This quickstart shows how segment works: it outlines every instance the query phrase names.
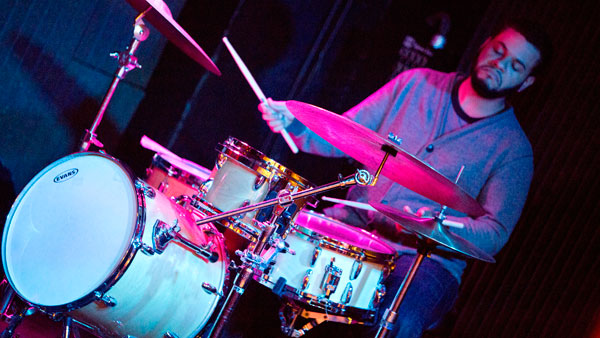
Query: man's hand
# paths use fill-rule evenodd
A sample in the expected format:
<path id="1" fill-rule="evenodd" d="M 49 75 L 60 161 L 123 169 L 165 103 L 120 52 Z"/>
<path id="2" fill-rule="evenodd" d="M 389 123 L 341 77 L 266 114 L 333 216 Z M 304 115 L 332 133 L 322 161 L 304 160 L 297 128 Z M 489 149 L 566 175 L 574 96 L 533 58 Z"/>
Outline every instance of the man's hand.
<path id="1" fill-rule="evenodd" d="M 258 105 L 258 109 L 262 112 L 262 117 L 267 123 L 272 131 L 276 133 L 280 132 L 291 124 L 295 118 L 287 108 L 284 101 L 276 101 L 268 98 L 266 102 L 262 102 Z"/>
<path id="2" fill-rule="evenodd" d="M 406 205 L 403 207 L 403 211 L 416 216 L 419 217 L 433 217 L 433 213 L 431 208 L 427 207 L 423 207 L 419 208 L 416 212 L 412 212 L 414 211 L 408 206 Z"/>

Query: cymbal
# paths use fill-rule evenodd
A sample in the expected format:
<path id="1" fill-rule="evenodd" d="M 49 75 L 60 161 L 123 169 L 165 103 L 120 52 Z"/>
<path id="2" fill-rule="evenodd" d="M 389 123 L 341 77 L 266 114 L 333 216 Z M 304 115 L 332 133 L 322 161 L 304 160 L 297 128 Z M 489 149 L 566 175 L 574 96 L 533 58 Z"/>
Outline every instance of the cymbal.
<path id="1" fill-rule="evenodd" d="M 170 11 L 166 4 L 161 0 L 126 0 L 137 12 L 141 13 L 151 8 L 144 16 L 150 23 L 170 41 L 191 58 L 195 61 L 214 74 L 219 76 L 222 74 L 217 67 L 202 49 L 184 29 L 174 20 Z"/>
<path id="2" fill-rule="evenodd" d="M 390 207 L 390 206 L 374 202 L 369 204 L 383 214 L 398 223 L 404 229 L 417 235 L 431 240 L 450 249 L 467 256 L 487 262 L 494 263 L 495 259 L 471 243 L 459 236 L 451 232 L 445 227 L 440 224 L 435 218 L 423 218 L 412 215 Z"/>
<path id="3" fill-rule="evenodd" d="M 287 101 L 286 106 L 297 119 L 310 129 L 344 153 L 370 168 L 378 168 L 384 157 L 385 153 L 381 147 L 385 145 L 392 148 L 398 152 L 394 157 L 389 156 L 382 170 L 383 175 L 413 191 L 432 200 L 474 217 L 483 216 L 485 212 L 479 203 L 453 182 L 428 165 L 375 132 L 349 119 L 326 110 L 312 105 L 296 101 Z"/>

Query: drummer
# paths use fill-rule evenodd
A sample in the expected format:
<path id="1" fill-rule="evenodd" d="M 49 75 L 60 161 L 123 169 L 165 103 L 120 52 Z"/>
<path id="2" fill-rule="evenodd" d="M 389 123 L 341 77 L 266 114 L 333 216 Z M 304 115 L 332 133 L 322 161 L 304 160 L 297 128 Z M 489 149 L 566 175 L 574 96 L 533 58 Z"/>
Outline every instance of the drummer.
<path id="1" fill-rule="evenodd" d="M 450 179 L 455 178 L 464 164 L 465 168 L 458 183 L 461 188 L 476 198 L 486 212 L 483 216 L 472 218 L 453 210 L 447 210 L 448 219 L 464 224 L 464 228 L 451 228 L 453 232 L 491 255 L 497 254 L 507 241 L 517 222 L 525 202 L 533 172 L 533 153 L 530 143 L 518 122 L 507 98 L 523 91 L 533 84 L 550 59 L 552 46 L 548 36 L 536 25 L 527 21 L 513 21 L 506 24 L 483 43 L 469 74 L 443 73 L 428 69 L 413 69 L 400 74 L 362 102 L 345 113 L 345 116 L 385 136 L 391 132 L 402 139 L 401 147 L 425 162 Z M 462 274 L 467 264 L 465 258 L 448 249 L 437 247 L 429 259 L 424 260 L 401 305 L 392 337 L 420 337 L 424 331 L 435 326 L 452 307 L 457 296 Z M 378 213 L 338 205 L 324 210 L 325 214 L 348 224 L 369 229 L 394 242 L 400 254 L 395 270 L 386 282 L 387 294 L 380 311 L 388 307 L 414 259 L 416 238 L 402 232 L 393 221 Z M 283 101 L 269 100 L 258 105 L 263 117 L 274 133 L 285 128 L 302 151 L 323 156 L 341 157 L 346 155 L 311 131 L 294 118 Z M 422 216 L 429 216 L 441 208 L 438 204 L 407 189 L 381 176 L 379 182 L 373 187 L 353 186 L 348 193 L 347 199 L 363 202 L 378 202 Z M 372 327 L 364 334 L 372 337 L 378 328 Z"/>

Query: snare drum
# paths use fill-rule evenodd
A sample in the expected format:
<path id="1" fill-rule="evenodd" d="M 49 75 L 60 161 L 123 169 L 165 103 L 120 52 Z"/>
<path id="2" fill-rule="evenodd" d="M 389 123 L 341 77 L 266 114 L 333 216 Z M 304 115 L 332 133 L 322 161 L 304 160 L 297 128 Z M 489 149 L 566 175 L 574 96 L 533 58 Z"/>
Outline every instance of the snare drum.
<path id="1" fill-rule="evenodd" d="M 385 294 L 384 281 L 393 269 L 396 256 L 395 250 L 375 236 L 364 230 L 350 226 L 321 214 L 310 211 L 301 211 L 295 222 L 297 229 L 286 237 L 286 241 L 296 254 L 282 253 L 276 254 L 274 266 L 261 277 L 257 277 L 260 283 L 272 289 L 277 284 L 285 284 L 281 291 L 282 296 L 325 310 L 330 313 L 348 316 L 360 322 L 369 322 L 375 319 L 376 310 Z M 273 254 L 271 249 L 264 254 L 263 258 L 267 259 Z"/>
<path id="2" fill-rule="evenodd" d="M 227 141 L 218 149 L 220 153 L 214 170 L 211 174 L 212 180 L 201 204 L 207 205 L 208 213 L 216 213 L 228 211 L 276 197 L 278 192 L 285 189 L 291 192 L 301 191 L 313 187 L 311 183 L 295 173 L 247 144 L 229 136 Z M 220 224 L 234 231 L 248 240 L 255 241 L 263 230 L 252 220 L 269 221 L 271 209 L 266 208 L 258 212 L 254 211 L 241 215 L 234 220 L 223 220 Z M 314 205 L 317 200 L 313 197 L 296 200 L 288 207 L 280 219 L 281 223 L 286 227 L 307 202 Z"/>
<path id="3" fill-rule="evenodd" d="M 211 171 L 191 161 L 166 154 L 155 154 L 150 167 L 146 169 L 146 182 L 160 191 L 169 197 L 190 196 L 198 194 L 201 190 L 202 185 L 209 177 Z"/>
<path id="4" fill-rule="evenodd" d="M 162 337 L 169 333 L 181 337 L 191 337 L 200 331 L 211 316 L 223 291 L 228 263 L 221 237 L 209 226 L 202 231 L 197 229 L 189 213 L 161 193 L 139 180 L 134 179 L 127 169 L 115 159 L 99 153 L 77 153 L 58 160 L 47 167 L 34 177 L 20 194 L 8 215 L 2 241 L 3 266 L 11 286 L 23 299 L 47 313 L 63 313 L 98 330 L 101 334 L 111 336 Z M 158 221 L 179 227 L 182 236 L 201 246 L 211 245 L 213 251 L 218 253 L 219 259 L 213 264 L 177 242 L 169 242 L 161 254 L 154 242 L 153 230 Z"/>

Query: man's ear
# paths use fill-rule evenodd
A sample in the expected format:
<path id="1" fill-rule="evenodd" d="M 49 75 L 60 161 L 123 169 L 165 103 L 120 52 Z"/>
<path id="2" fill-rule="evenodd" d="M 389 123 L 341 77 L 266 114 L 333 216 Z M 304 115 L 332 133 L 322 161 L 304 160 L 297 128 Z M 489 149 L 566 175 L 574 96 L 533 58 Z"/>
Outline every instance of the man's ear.
<path id="1" fill-rule="evenodd" d="M 531 75 L 527 77 L 523 83 L 522 83 L 517 92 L 520 92 L 524 90 L 530 86 L 535 82 L 535 76 L 531 76 Z"/>

